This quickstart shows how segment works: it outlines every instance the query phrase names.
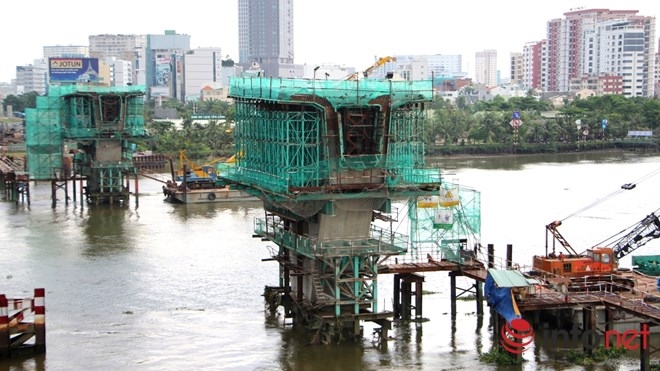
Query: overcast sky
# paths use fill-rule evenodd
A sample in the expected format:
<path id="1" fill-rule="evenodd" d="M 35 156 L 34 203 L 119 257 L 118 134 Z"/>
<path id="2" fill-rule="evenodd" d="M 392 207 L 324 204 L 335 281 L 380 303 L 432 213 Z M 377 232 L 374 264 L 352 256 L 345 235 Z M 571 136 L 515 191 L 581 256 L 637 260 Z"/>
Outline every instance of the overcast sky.
<path id="1" fill-rule="evenodd" d="M 365 0 L 294 0 L 294 33 L 295 63 L 316 65 L 323 63 L 342 64 L 363 70 L 373 63 L 373 58 L 397 54 L 462 54 L 463 70 L 474 77 L 474 53 L 487 49 L 496 49 L 498 54 L 498 67 L 504 78 L 509 75 L 509 57 L 511 52 L 521 52 L 525 43 L 545 39 L 547 21 L 563 17 L 563 13 L 575 8 L 603 8 L 615 10 L 639 10 L 640 15 L 657 16 L 660 5 L 653 1 L 589 0 L 515 1 Z M 108 2 L 93 2 L 78 0 L 61 1 L 3 1 L 1 28 L 2 33 L 3 55 L 0 59 L 0 82 L 8 82 L 15 77 L 15 66 L 29 64 L 43 56 L 43 46 L 58 45 L 88 45 L 88 36 L 99 34 L 163 34 L 166 29 L 191 36 L 191 47 L 221 47 L 223 54 L 238 59 L 237 0 L 201 1 L 167 1 L 115 0 Z"/>

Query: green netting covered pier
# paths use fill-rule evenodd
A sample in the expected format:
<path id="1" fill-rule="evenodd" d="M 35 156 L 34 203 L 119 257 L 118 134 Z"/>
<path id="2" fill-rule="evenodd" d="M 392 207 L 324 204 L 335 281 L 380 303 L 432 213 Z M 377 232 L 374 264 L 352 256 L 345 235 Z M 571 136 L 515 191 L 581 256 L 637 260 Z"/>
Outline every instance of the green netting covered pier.
<path id="1" fill-rule="evenodd" d="M 69 183 L 74 187 L 73 197 L 76 198 L 75 181 L 80 180 L 81 202 L 84 197 L 90 203 L 123 202 L 128 198 L 129 192 L 128 180 L 130 176 L 136 176 L 136 170 L 132 163 L 130 147 L 131 139 L 144 136 L 144 86 L 111 87 L 91 85 L 50 85 L 48 95 L 37 97 L 36 109 L 26 109 L 26 141 L 27 167 L 31 180 L 48 180 L 52 182 L 54 203 L 56 190 L 64 189 L 67 201 Z"/>
<path id="2" fill-rule="evenodd" d="M 399 215 L 392 210 L 393 200 L 411 200 L 440 195 L 442 182 L 440 169 L 424 167 L 425 103 L 433 99 L 432 81 L 352 80 L 322 80 L 245 77 L 231 79 L 229 96 L 236 102 L 236 165 L 221 172 L 224 182 L 237 185 L 264 200 L 264 217 L 255 220 L 255 234 L 278 245 L 272 257 L 280 263 L 280 281 L 278 287 L 267 287 L 266 298 L 274 298 L 273 305 L 283 304 L 287 317 L 292 317 L 314 331 L 316 341 L 329 342 L 346 336 L 359 337 L 361 330 L 360 321 L 367 320 L 379 323 L 385 336 L 393 313 L 379 308 L 377 276 L 379 263 L 388 257 L 406 254 L 410 247 L 410 236 L 395 232 L 392 227 Z"/>

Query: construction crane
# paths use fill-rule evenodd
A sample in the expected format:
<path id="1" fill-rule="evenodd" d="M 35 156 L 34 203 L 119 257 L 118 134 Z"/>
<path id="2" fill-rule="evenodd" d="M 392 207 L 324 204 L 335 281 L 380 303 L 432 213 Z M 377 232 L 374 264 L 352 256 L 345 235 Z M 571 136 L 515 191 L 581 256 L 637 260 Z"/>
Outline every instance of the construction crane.
<path id="1" fill-rule="evenodd" d="M 363 77 L 365 78 L 369 77 L 372 72 L 379 67 L 389 62 L 397 61 L 396 60 L 396 58 L 389 56 L 385 56 L 387 57 L 382 57 L 378 59 L 375 63 L 362 72 Z M 359 76 L 360 76 L 360 72 L 359 71 L 350 75 L 345 79 L 348 80 L 358 80 Z"/>
<path id="2" fill-rule="evenodd" d="M 625 256 L 648 243 L 649 241 L 660 237 L 660 221 L 658 217 L 655 213 L 651 213 L 638 223 L 632 227 L 631 231 L 617 241 L 617 242 L 613 249 L 616 259 L 619 259 Z"/>
<path id="3" fill-rule="evenodd" d="M 588 249 L 582 254 L 578 254 L 557 229 L 561 225 L 561 221 L 555 221 L 546 225 L 546 256 L 534 256 L 533 268 L 535 273 L 542 276 L 559 276 L 568 278 L 572 282 L 568 290 L 575 291 L 581 291 L 601 285 L 608 286 L 615 290 L 629 290 L 635 285 L 633 280 L 618 274 L 618 261 L 622 258 L 653 240 L 660 237 L 660 220 L 655 213 L 651 213 L 634 225 L 619 233 L 630 231 L 615 241 L 613 247 L 595 247 Z M 569 255 L 555 254 L 555 242 L 559 242 Z M 548 254 L 548 239 L 550 233 L 553 237 L 552 252 Z"/>

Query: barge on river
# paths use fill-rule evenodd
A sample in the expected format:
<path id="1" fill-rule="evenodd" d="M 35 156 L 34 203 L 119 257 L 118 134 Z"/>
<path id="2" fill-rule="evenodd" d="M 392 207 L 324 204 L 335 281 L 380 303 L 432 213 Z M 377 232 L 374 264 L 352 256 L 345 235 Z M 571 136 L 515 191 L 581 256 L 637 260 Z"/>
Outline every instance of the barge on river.
<path id="1" fill-rule="evenodd" d="M 208 182 L 207 184 L 191 183 L 183 183 L 179 185 L 175 182 L 168 181 L 163 187 L 163 192 L 167 200 L 174 202 L 187 204 L 196 203 L 238 202 L 257 201 L 261 200 L 257 197 L 253 196 L 243 190 L 233 189 L 226 186 L 224 187 L 216 186 L 214 182 Z M 184 187 L 184 184 L 188 184 L 188 187 Z"/>
<path id="2" fill-rule="evenodd" d="M 231 187 L 219 181 L 218 174 L 221 168 L 225 172 L 232 168 L 234 161 L 233 157 L 222 162 L 218 161 L 214 161 L 208 164 L 198 166 L 188 159 L 182 150 L 180 153 L 180 162 L 181 168 L 175 173 L 172 167 L 173 180 L 168 180 L 163 187 L 163 192 L 167 200 L 179 203 L 203 203 L 261 201 L 260 199 L 242 190 Z"/>

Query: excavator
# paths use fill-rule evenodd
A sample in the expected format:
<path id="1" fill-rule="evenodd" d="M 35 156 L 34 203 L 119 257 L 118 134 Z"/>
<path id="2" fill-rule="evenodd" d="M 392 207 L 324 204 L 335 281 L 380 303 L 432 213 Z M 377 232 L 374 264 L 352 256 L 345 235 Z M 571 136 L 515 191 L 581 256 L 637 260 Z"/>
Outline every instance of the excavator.
<path id="1" fill-rule="evenodd" d="M 558 230 L 562 221 L 554 221 L 546 225 L 546 256 L 534 256 L 532 273 L 536 276 L 540 276 L 553 280 L 568 280 L 568 291 L 579 291 L 596 290 L 604 287 L 609 291 L 628 291 L 634 287 L 634 281 L 630 278 L 621 274 L 617 262 L 622 258 L 660 236 L 660 220 L 655 212 L 648 215 L 631 227 L 626 229 L 627 233 L 616 240 L 612 247 L 595 247 L 588 249 L 583 254 L 578 254 Z M 556 241 L 569 253 L 565 256 L 563 251 L 556 255 Z M 552 237 L 552 251 L 548 253 L 550 236 Z"/>
<path id="2" fill-rule="evenodd" d="M 183 181 L 184 175 L 184 167 L 185 169 L 185 173 L 188 183 L 201 182 L 214 182 L 217 178 L 217 164 L 221 162 L 227 163 L 231 163 L 235 162 L 235 156 L 230 157 L 229 159 L 225 158 L 219 158 L 203 165 L 198 165 L 192 162 L 185 154 L 185 150 L 181 150 L 179 153 L 179 163 L 180 169 L 176 171 L 175 178 L 177 182 Z"/>
<path id="3" fill-rule="evenodd" d="M 389 62 L 397 61 L 396 60 L 396 58 L 389 56 L 385 56 L 387 57 L 382 57 L 377 60 L 374 64 L 362 72 L 363 77 L 365 78 L 369 77 L 372 72 L 377 68 Z M 345 80 L 356 80 L 360 77 L 360 73 L 359 71 L 347 76 Z"/>

